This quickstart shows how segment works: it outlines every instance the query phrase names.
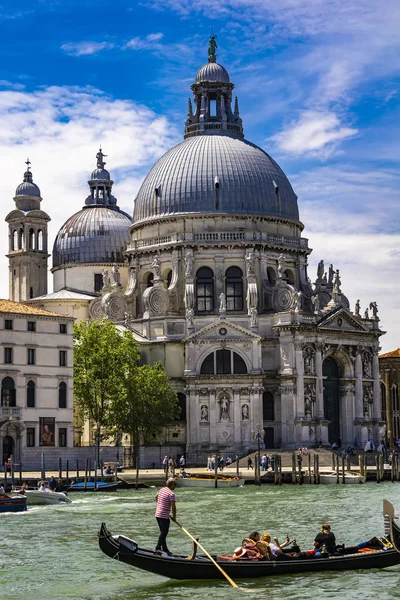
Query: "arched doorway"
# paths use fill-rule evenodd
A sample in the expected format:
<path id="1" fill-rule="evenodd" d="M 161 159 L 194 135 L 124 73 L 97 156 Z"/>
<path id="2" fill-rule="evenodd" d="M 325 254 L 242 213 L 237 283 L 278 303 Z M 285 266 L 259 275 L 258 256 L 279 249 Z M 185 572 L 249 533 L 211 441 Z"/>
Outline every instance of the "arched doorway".
<path id="1" fill-rule="evenodd" d="M 13 455 L 15 459 L 15 445 L 14 441 L 12 437 L 8 435 L 6 435 L 3 439 L 3 457 L 2 462 L 5 463 Z"/>
<path id="2" fill-rule="evenodd" d="M 329 421 L 328 430 L 328 438 L 330 443 L 339 442 L 341 437 L 340 428 L 339 386 L 339 369 L 337 363 L 331 358 L 327 358 L 323 363 L 324 389 L 323 397 L 324 397 L 324 418 Z"/>

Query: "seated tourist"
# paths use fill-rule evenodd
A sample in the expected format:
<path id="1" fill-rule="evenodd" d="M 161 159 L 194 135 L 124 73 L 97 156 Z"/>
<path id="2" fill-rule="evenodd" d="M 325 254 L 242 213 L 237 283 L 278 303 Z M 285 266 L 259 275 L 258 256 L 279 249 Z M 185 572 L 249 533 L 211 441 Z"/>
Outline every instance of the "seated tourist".
<path id="1" fill-rule="evenodd" d="M 241 559 L 258 560 L 262 559 L 266 556 L 259 550 L 260 536 L 259 532 L 255 531 L 250 534 L 248 538 L 244 538 L 242 542 L 242 546 L 236 549 L 233 554 L 234 559 Z"/>
<path id="2" fill-rule="evenodd" d="M 314 546 L 317 552 L 321 552 L 325 545 L 326 550 L 329 554 L 333 554 L 336 550 L 336 543 L 335 536 L 331 530 L 330 526 L 327 522 L 322 524 L 321 532 L 317 534 L 314 542 Z"/>

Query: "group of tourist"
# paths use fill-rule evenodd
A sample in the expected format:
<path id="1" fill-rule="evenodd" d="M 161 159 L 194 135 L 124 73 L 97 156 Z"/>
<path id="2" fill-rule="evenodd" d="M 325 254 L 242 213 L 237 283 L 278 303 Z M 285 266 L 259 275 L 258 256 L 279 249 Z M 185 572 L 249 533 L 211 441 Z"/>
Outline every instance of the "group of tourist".
<path id="1" fill-rule="evenodd" d="M 173 457 L 166 455 L 165 455 L 162 461 L 162 465 L 165 475 L 169 474 L 173 475 L 174 474 L 174 470 L 179 466 L 181 470 L 185 468 L 186 462 L 184 455 L 180 455 L 182 456 L 177 460 L 176 461 Z"/>
<path id="2" fill-rule="evenodd" d="M 221 472 L 226 467 L 227 467 L 231 466 L 233 461 L 229 456 L 225 460 L 224 457 L 219 457 L 218 460 L 218 468 Z M 207 471 L 214 471 L 217 458 L 214 454 L 213 456 L 208 456 L 207 459 Z"/>

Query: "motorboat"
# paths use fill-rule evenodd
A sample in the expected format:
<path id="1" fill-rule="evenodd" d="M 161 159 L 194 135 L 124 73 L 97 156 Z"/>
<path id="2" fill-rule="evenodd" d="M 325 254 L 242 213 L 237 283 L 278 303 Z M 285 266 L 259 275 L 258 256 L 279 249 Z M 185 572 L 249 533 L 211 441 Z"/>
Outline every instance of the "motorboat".
<path id="1" fill-rule="evenodd" d="M 285 549 L 285 560 L 252 560 L 248 558 L 237 558 L 233 555 L 219 556 L 211 556 L 230 578 L 251 579 L 273 575 L 306 573 L 324 571 L 343 571 L 384 568 L 400 564 L 400 526 L 395 523 L 394 509 L 392 503 L 383 500 L 383 509 L 385 528 L 384 537 L 374 537 L 367 542 L 363 541 L 356 545 L 338 547 L 338 551 L 333 554 L 321 553 L 310 555 L 306 552 L 295 552 Z M 99 546 L 102 552 L 111 558 L 133 567 L 169 578 L 180 580 L 201 580 L 220 579 L 224 576 L 206 555 L 198 555 L 194 552 L 189 556 L 169 555 L 142 548 L 132 539 L 123 535 L 113 535 L 107 528 L 106 524 L 102 523 L 99 533 Z"/>
<path id="2" fill-rule="evenodd" d="M 21 495 L 11 496 L 7 494 L 0 493 L 0 513 L 11 512 L 21 512 L 27 510 L 27 500 L 25 496 Z"/>
<path id="3" fill-rule="evenodd" d="M 355 472 L 345 471 L 344 478 L 344 484 L 358 484 L 365 483 L 366 479 L 365 476 Z M 319 471 L 319 480 L 320 484 L 337 484 L 337 471 Z M 309 476 L 308 472 L 304 472 L 304 482 L 309 484 Z M 339 474 L 339 483 L 343 483 L 343 475 L 341 471 Z M 312 482 L 314 481 L 314 477 L 313 473 L 311 474 Z"/>
<path id="4" fill-rule="evenodd" d="M 23 490 L 14 490 L 12 493 L 13 496 L 20 495 L 25 496 L 27 501 L 27 505 L 45 505 L 54 504 L 71 503 L 72 501 L 65 492 L 59 492 L 53 491 L 48 488 L 46 490 L 42 490 L 34 488 L 26 488 Z"/>
<path id="5" fill-rule="evenodd" d="M 70 492 L 108 492 L 115 491 L 121 486 L 122 482 L 120 481 L 115 482 L 99 481 L 96 482 L 92 481 L 86 481 L 86 485 L 84 481 L 71 484 L 68 490 Z"/>

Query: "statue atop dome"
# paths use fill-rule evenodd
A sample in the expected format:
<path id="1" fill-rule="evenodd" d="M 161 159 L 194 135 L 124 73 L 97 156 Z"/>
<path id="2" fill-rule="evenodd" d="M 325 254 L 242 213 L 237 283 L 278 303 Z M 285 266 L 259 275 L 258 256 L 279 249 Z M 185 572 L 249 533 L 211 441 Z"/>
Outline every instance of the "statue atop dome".
<path id="1" fill-rule="evenodd" d="M 97 168 L 100 169 L 104 169 L 106 162 L 102 159 L 105 157 L 107 157 L 107 155 L 104 155 L 100 146 L 99 152 L 96 154 L 97 164 Z"/>
<path id="2" fill-rule="evenodd" d="M 216 39 L 216 35 L 212 34 L 209 40 L 208 51 L 208 61 L 211 62 L 216 62 L 216 50 L 218 46 L 217 47 Z"/>

